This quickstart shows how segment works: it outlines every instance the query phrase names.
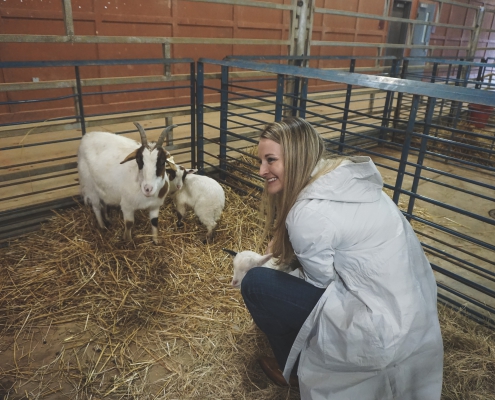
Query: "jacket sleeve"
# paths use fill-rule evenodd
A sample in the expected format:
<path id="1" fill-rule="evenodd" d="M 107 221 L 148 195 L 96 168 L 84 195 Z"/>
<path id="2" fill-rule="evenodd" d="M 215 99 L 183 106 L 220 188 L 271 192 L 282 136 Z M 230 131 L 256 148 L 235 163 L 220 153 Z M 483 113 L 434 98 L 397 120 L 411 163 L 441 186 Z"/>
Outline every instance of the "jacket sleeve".
<path id="1" fill-rule="evenodd" d="M 292 246 L 297 257 L 304 270 L 305 280 L 317 287 L 326 288 L 335 278 L 334 260 L 335 250 L 338 240 L 336 233 L 335 225 L 327 216 L 323 215 L 309 202 L 298 202 L 290 212 L 286 220 L 286 226 Z"/>

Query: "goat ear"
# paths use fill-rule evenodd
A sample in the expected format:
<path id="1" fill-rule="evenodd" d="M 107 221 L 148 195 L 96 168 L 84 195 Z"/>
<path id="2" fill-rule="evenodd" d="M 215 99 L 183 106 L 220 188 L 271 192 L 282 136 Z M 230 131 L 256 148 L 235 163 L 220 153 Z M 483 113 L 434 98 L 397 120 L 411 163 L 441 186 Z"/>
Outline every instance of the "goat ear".
<path id="1" fill-rule="evenodd" d="M 188 174 L 193 174 L 197 172 L 199 170 L 197 169 L 188 169 L 186 170 Z"/>
<path id="2" fill-rule="evenodd" d="M 129 161 L 137 159 L 136 158 L 137 154 L 139 150 L 139 148 L 129 154 L 125 158 L 120 164 L 123 164 Z"/>
<path id="3" fill-rule="evenodd" d="M 224 248 L 222 248 L 222 250 L 234 257 L 238 254 L 238 253 L 232 250 Z"/>
<path id="4" fill-rule="evenodd" d="M 271 259 L 273 255 L 272 252 L 261 257 L 258 261 L 257 266 L 261 266 L 263 265 Z"/>

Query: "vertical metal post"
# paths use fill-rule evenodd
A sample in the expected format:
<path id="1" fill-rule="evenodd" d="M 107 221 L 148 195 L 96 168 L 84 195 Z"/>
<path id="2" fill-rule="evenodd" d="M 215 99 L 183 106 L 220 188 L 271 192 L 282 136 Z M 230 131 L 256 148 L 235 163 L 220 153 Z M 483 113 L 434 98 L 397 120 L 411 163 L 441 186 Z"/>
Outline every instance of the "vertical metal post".
<path id="1" fill-rule="evenodd" d="M 82 133 L 83 136 L 86 133 L 85 118 L 83 102 L 83 98 L 80 77 L 79 66 L 75 66 L 76 86 L 77 104 L 77 108 L 79 112 L 79 116 Z M 77 110 L 76 113 L 77 115 Z"/>
<path id="2" fill-rule="evenodd" d="M 393 197 L 393 201 L 397 204 L 399 203 L 399 199 L 404 177 L 407 165 L 407 161 L 409 153 L 411 140 L 417 113 L 420 100 L 420 95 L 413 95 L 413 99 L 411 109 L 407 126 L 405 133 L 405 140 L 402 149 L 401 159 L 399 165 L 397 177 L 394 189 Z"/>
<path id="3" fill-rule="evenodd" d="M 421 143 L 417 161 L 417 165 L 415 171 L 411 191 L 412 193 L 417 194 L 420 179 L 424 160 L 427 149 L 428 139 L 430 132 L 432 120 L 436 103 L 436 98 L 429 97 L 427 103 L 427 107 L 425 117 L 425 122 L 423 131 L 423 135 L 421 139 Z M 415 198 L 414 196 L 411 196 L 409 200 L 407 212 L 408 215 L 407 218 L 409 221 L 414 208 Z"/>
<path id="4" fill-rule="evenodd" d="M 284 75 L 278 73 L 277 78 L 276 100 L 275 117 L 275 121 L 277 122 L 281 121 L 283 112 L 283 108 L 284 104 L 283 105 L 284 85 Z"/>
<path id="5" fill-rule="evenodd" d="M 190 136 L 191 150 L 191 164 L 192 168 L 197 168 L 196 165 L 196 80 L 195 63 L 191 61 L 190 66 L 190 98 L 191 110 L 190 114 L 191 128 Z"/>
<path id="6" fill-rule="evenodd" d="M 382 116 L 382 122 L 379 137 L 380 139 L 384 139 L 385 133 L 388 127 L 391 113 L 394 93 L 393 91 L 387 91 L 386 99 Z M 390 76 L 393 77 L 397 76 L 398 59 L 393 60 L 391 69 Z"/>
<path id="7" fill-rule="evenodd" d="M 394 114 L 394 118 L 393 125 L 394 128 L 397 128 L 400 117 L 402 107 L 403 93 L 399 92 L 397 96 L 397 100 L 396 107 Z M 408 70 L 409 60 L 404 60 L 403 63 L 400 78 L 402 79 L 406 79 Z M 393 133 L 392 134 L 392 140 L 393 142 L 395 136 L 395 132 Z"/>
<path id="8" fill-rule="evenodd" d="M 462 102 L 452 101 L 449 113 L 450 121 L 450 126 L 454 129 L 452 129 L 450 138 L 451 142 L 455 141 L 455 137 L 456 135 L 455 130 L 457 126 L 462 105 Z M 462 79 L 464 87 L 464 82 L 468 83 L 466 80 L 469 76 L 464 69 L 462 65 L 459 65 L 458 68 L 455 84 L 455 86 L 459 86 Z M 450 142 L 445 153 L 450 154 L 452 148 L 452 144 L 451 146 Z M 448 159 L 445 159 L 445 162 L 448 162 Z M 464 61 L 462 58 L 460 61 Z M 467 66 L 465 70 L 468 70 Z"/>
<path id="9" fill-rule="evenodd" d="M 338 151 L 339 154 L 343 154 L 343 149 L 345 141 L 345 137 L 349 112 L 350 103 L 352 90 L 352 85 L 347 85 L 344 109 L 343 113 L 343 117 L 339 144 Z M 355 67 L 356 59 L 351 59 L 350 64 L 349 72 L 354 73 Z"/>
<path id="10" fill-rule="evenodd" d="M 308 81 L 307 77 L 302 79 L 301 96 L 299 112 L 299 117 L 301 118 L 305 118 L 306 116 L 307 99 L 308 93 Z"/>
<path id="11" fill-rule="evenodd" d="M 457 121 L 455 121 L 455 117 L 457 108 L 458 106 L 458 102 L 456 101 L 452 101 L 451 106 L 449 111 L 450 125 L 452 126 L 456 125 Z M 457 66 L 459 67 L 458 68 L 456 78 L 454 85 L 455 86 L 459 86 L 459 84 L 463 75 L 463 68 L 462 64 Z M 463 61 L 463 59 L 460 60 Z"/>
<path id="12" fill-rule="evenodd" d="M 435 83 L 437 74 L 438 74 L 438 64 L 436 61 L 433 65 L 432 73 L 430 78 L 430 82 L 433 83 Z M 428 97 L 426 109 L 426 112 L 428 112 L 430 105 L 431 98 L 429 97 Z M 435 99 L 435 104 L 436 102 L 436 97 Z M 429 133 L 429 128 L 428 131 Z"/>
<path id="13" fill-rule="evenodd" d="M 300 91 L 301 78 L 297 77 L 294 77 L 294 82 L 292 88 L 292 110 L 288 110 L 292 116 L 297 116 L 297 112 L 299 100 L 299 89 Z M 295 60 L 295 65 L 299 67 L 301 66 L 302 60 Z"/>
<path id="14" fill-rule="evenodd" d="M 453 127 L 456 128 L 459 121 L 463 103 L 461 102 L 456 102 L 456 105 L 454 119 Z M 470 65 L 466 66 L 464 74 L 460 76 L 463 76 L 462 87 L 467 87 L 468 80 L 470 75 L 471 67 Z"/>
<path id="15" fill-rule="evenodd" d="M 438 120 L 439 120 L 441 124 L 441 120 L 443 115 L 443 110 L 445 102 L 445 99 L 442 99 L 438 116 Z M 449 64 L 448 67 L 445 80 L 445 84 L 448 85 L 452 68 L 452 64 Z M 435 131 L 435 137 L 438 136 L 438 129 L 440 128 L 436 128 Z"/>
<path id="16" fill-rule="evenodd" d="M 374 107 L 375 97 L 375 93 L 370 93 L 370 96 L 368 104 L 368 111 L 371 115 L 373 113 Z"/>
<path id="17" fill-rule="evenodd" d="M 486 67 L 482 66 L 479 66 L 477 75 L 476 82 L 482 82 L 483 80 L 484 71 Z M 482 85 L 481 83 L 476 83 L 475 85 L 475 89 L 481 89 Z M 481 58 L 481 63 L 484 63 L 488 61 L 484 58 Z"/>
<path id="18" fill-rule="evenodd" d="M 227 151 L 227 138 L 228 116 L 228 96 L 229 84 L 228 80 L 229 76 L 229 67 L 225 66 L 221 66 L 221 96 L 220 119 L 220 147 L 219 151 L 220 165 L 220 179 L 224 180 L 226 175 L 223 171 L 226 171 L 227 163 L 226 157 Z"/>
<path id="19" fill-rule="evenodd" d="M 198 62 L 197 67 L 196 90 L 197 120 L 197 168 L 200 173 L 204 173 L 204 66 L 203 62 Z"/>

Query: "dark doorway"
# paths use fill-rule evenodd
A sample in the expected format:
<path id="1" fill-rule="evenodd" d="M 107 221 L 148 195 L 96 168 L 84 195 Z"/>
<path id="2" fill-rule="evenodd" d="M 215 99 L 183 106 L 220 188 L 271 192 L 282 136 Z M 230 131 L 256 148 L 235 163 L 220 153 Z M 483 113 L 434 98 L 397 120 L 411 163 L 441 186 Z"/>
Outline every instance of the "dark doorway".
<path id="1" fill-rule="evenodd" d="M 392 44 L 405 44 L 407 36 L 408 24 L 403 22 L 390 21 L 387 39 L 387 43 Z M 409 19 L 411 8 L 411 2 L 406 0 L 394 0 L 390 16 L 398 18 Z M 403 58 L 404 48 L 387 48 L 385 54 L 388 56 L 395 56 L 399 58 Z M 391 65 L 392 61 L 387 59 L 386 65 Z"/>

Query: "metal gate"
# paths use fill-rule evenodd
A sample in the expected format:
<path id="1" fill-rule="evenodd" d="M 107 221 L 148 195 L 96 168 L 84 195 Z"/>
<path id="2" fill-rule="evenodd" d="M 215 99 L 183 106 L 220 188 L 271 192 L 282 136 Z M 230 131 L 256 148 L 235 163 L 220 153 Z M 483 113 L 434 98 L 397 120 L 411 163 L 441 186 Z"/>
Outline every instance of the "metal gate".
<path id="1" fill-rule="evenodd" d="M 37 228 L 39 224 L 52 214 L 51 210 L 74 205 L 74 197 L 79 191 L 77 177 L 77 148 L 81 137 L 88 129 L 109 131 L 140 139 L 132 122 L 139 121 L 145 128 L 150 139 L 154 141 L 165 125 L 176 124 L 173 135 L 167 138 L 167 149 L 174 152 L 176 160 L 186 165 L 195 165 L 195 113 L 195 63 L 190 59 L 137 59 L 129 60 L 35 62 L 0 63 L 0 68 L 6 69 L 33 68 L 50 71 L 59 80 L 48 82 L 40 82 L 36 90 L 26 83 L 13 84 L 9 86 L 10 100 L 0 103 L 12 109 L 12 120 L 0 127 L 0 240 L 24 233 Z M 33 117 L 29 122 L 15 120 L 15 111 L 20 109 L 31 112 Z M 190 70 L 188 74 L 172 74 L 171 69 L 175 65 L 183 65 Z M 61 104 L 50 113 L 41 105 L 54 102 Z"/>
<path id="2" fill-rule="evenodd" d="M 493 109 L 495 104 L 491 80 L 470 79 L 470 75 L 459 74 L 460 81 L 448 75 L 431 75 L 428 82 L 372 75 L 235 60 L 221 61 L 202 59 L 198 64 L 198 167 L 218 174 L 219 180 L 243 193 L 258 197 L 263 183 L 257 175 L 257 163 L 253 151 L 258 135 L 267 122 L 279 120 L 285 115 L 298 115 L 309 120 L 324 138 L 330 151 L 337 154 L 357 154 L 371 156 L 384 177 L 385 189 L 413 226 L 430 260 L 437 279 L 440 299 L 463 309 L 478 320 L 495 324 L 495 218 L 495 166 Z M 270 88 L 260 89 L 258 79 L 238 79 L 235 73 L 240 70 L 270 73 Z M 212 107 L 201 100 L 208 94 L 217 93 L 221 104 L 206 119 L 204 111 Z M 206 65 L 210 68 L 215 65 L 221 75 L 216 82 L 205 78 L 204 70 Z M 317 87 L 334 83 L 334 90 L 318 93 Z M 493 70 L 493 65 L 471 65 L 474 72 L 479 68 Z M 485 109 L 484 114 L 477 114 L 477 108 Z M 357 60 L 350 60 L 351 68 Z"/>

